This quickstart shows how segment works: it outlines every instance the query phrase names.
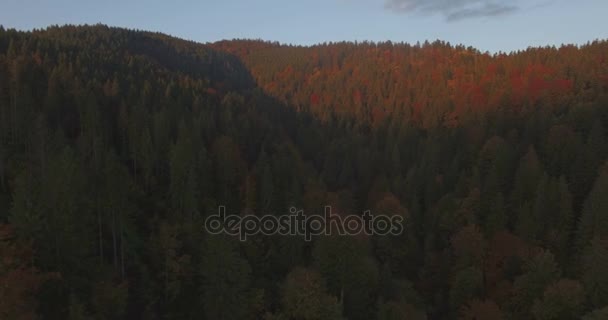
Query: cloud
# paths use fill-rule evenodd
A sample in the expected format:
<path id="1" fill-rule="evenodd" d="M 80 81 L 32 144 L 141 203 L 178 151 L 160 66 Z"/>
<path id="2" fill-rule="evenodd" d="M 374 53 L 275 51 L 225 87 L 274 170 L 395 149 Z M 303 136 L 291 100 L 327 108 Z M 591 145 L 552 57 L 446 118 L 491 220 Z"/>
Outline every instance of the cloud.
<path id="1" fill-rule="evenodd" d="M 443 15 L 447 21 L 451 22 L 471 18 L 500 16 L 518 11 L 520 8 L 515 2 L 515 0 L 386 0 L 385 5 L 386 9 L 399 13 L 438 14 Z"/>
<path id="2" fill-rule="evenodd" d="M 511 13 L 517 11 L 519 7 L 511 5 L 486 4 L 482 7 L 478 8 L 466 8 L 449 13 L 446 17 L 446 21 L 456 21 L 468 18 L 482 17 L 497 16 Z"/>

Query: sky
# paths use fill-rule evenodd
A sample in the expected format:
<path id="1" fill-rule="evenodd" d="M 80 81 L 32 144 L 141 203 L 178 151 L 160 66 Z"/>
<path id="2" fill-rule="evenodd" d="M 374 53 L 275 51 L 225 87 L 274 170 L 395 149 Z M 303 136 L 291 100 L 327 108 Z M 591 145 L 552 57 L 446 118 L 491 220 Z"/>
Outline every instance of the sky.
<path id="1" fill-rule="evenodd" d="M 164 0 L 0 0 L 0 24 L 7 28 L 26 30 L 52 25 L 101 23 L 113 26 L 161 32 L 197 42 L 212 42 L 225 39 L 243 38 L 258 39 L 305 45 L 336 41 L 386 41 L 415 43 L 439 39 L 492 52 L 508 52 L 534 46 L 581 44 L 598 39 L 608 39 L 608 0 Z"/>

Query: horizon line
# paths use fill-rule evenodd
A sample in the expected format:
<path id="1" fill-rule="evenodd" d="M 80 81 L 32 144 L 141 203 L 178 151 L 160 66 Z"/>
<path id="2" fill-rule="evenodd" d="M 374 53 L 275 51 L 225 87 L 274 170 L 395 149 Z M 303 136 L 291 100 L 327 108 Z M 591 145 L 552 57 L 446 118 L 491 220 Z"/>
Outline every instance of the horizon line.
<path id="1" fill-rule="evenodd" d="M 474 46 L 461 43 L 454 44 L 449 41 L 438 39 L 432 40 L 428 39 L 422 40 L 417 40 L 416 43 L 404 41 L 384 40 L 341 40 L 318 42 L 310 44 L 303 44 L 284 42 L 276 40 L 268 40 L 261 38 L 226 38 L 205 42 L 188 38 L 184 36 L 174 35 L 164 31 L 125 26 L 110 25 L 101 22 L 95 23 L 75 23 L 51 24 L 40 28 L 36 27 L 28 28 L 24 28 L 10 27 L 0 23 L 0 27 L 8 31 L 13 30 L 19 32 L 29 32 L 46 31 L 51 28 L 80 27 L 92 27 L 101 26 L 112 29 L 120 29 L 130 31 L 159 34 L 176 39 L 202 45 L 211 45 L 224 42 L 229 42 L 246 41 L 267 43 L 284 47 L 290 47 L 311 48 L 329 45 L 348 43 L 357 45 L 364 44 L 378 45 L 390 43 L 394 45 L 401 45 L 415 47 L 421 47 L 427 43 L 430 45 L 439 42 L 452 48 L 457 48 L 462 47 L 467 50 L 473 50 L 481 54 L 488 54 L 492 56 L 501 55 L 509 55 L 536 49 L 559 49 L 565 47 L 574 47 L 581 49 L 599 42 L 608 42 L 608 38 L 596 38 L 579 44 L 573 43 L 562 43 L 559 45 L 552 44 L 538 45 L 529 45 L 525 48 L 507 51 L 499 50 L 496 51 L 484 50 Z"/>

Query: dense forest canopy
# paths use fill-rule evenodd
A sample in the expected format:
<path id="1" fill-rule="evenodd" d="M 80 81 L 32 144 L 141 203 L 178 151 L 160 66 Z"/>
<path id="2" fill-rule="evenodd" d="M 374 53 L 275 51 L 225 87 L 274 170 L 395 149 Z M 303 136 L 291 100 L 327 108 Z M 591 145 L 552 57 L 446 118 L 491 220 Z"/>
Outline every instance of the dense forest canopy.
<path id="1" fill-rule="evenodd" d="M 557 108 L 590 103 L 597 100 L 608 85 L 608 43 L 596 41 L 580 48 L 571 45 L 562 47 L 532 48 L 522 52 L 491 54 L 439 41 L 417 45 L 385 43 L 333 43 L 307 47 L 297 47 L 259 41 L 241 40 L 216 43 L 212 46 L 241 56 L 264 91 L 288 104 L 310 111 L 325 120 L 333 114 L 354 116 L 359 121 L 377 124 L 388 116 L 400 121 L 413 123 L 426 128 L 442 125 L 457 126 L 468 113 L 485 112 L 505 108 L 518 113 L 525 112 L 543 103 Z"/>
<path id="2" fill-rule="evenodd" d="M 608 319 L 608 41 L 596 41 L 583 46 L 546 47 L 493 55 L 439 41 L 415 45 L 387 43 L 334 43 L 305 47 L 247 40 L 201 44 L 154 33 L 96 25 L 54 27 L 25 32 L 0 27 L 0 319 L 536 319 Z M 292 206 L 317 215 L 327 204 L 340 214 L 361 214 L 368 211 L 406 216 L 405 232 L 397 236 L 320 236 L 307 243 L 302 237 L 256 236 L 246 240 L 204 233 L 203 220 L 224 205 L 231 214 L 287 214 Z"/>

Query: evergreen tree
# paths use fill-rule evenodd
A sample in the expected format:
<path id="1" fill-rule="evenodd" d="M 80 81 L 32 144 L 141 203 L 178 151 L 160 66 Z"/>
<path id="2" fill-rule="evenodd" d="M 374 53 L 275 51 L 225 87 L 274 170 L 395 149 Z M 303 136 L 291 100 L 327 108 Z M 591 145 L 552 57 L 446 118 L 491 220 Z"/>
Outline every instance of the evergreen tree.
<path id="1" fill-rule="evenodd" d="M 249 303 L 251 276 L 251 269 L 247 261 L 240 257 L 237 244 L 235 243 L 236 239 L 229 238 L 222 236 L 210 236 L 205 240 L 200 269 L 203 282 L 201 288 L 202 292 L 202 301 L 205 316 L 210 319 L 243 319 L 249 310 L 248 302 Z"/>

